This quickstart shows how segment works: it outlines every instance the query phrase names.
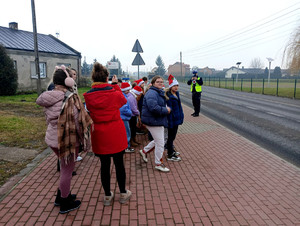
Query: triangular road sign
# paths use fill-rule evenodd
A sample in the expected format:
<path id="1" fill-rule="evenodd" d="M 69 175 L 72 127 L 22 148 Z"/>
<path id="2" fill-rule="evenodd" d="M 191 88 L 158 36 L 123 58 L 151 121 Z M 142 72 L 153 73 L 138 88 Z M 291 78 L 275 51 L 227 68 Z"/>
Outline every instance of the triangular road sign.
<path id="1" fill-rule="evenodd" d="M 137 39 L 132 50 L 132 52 L 144 53 L 143 52 L 143 50 L 138 40 L 139 39 Z"/>
<path id="2" fill-rule="evenodd" d="M 134 57 L 134 62 L 133 60 L 132 65 L 145 65 L 145 63 L 142 58 L 140 54 L 138 53 L 137 52 L 135 59 Z"/>

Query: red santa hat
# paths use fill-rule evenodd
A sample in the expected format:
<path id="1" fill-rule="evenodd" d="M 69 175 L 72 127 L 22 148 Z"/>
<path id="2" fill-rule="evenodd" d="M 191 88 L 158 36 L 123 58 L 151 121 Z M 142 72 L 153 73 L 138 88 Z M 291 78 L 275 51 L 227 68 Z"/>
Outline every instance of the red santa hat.
<path id="1" fill-rule="evenodd" d="M 140 95 L 142 92 L 142 88 L 139 86 L 135 86 L 132 90 L 132 92 L 138 95 Z"/>
<path id="2" fill-rule="evenodd" d="M 139 79 L 139 80 L 134 81 L 137 85 L 138 86 L 142 85 L 144 83 L 143 79 Z"/>
<path id="3" fill-rule="evenodd" d="M 121 87 L 120 87 L 122 91 L 123 92 L 131 89 L 131 85 L 127 82 L 123 82 L 122 84 L 121 82 Z"/>
<path id="4" fill-rule="evenodd" d="M 169 84 L 169 88 L 173 87 L 171 86 L 179 85 L 179 84 L 175 77 L 170 74 L 168 78 Z"/>

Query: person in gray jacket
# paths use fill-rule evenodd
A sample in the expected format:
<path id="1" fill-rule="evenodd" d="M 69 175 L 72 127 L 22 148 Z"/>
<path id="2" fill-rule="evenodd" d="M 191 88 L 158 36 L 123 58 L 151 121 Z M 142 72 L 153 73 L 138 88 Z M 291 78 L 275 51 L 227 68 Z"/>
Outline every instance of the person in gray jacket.
<path id="1" fill-rule="evenodd" d="M 147 128 L 152 135 L 153 139 L 147 146 L 145 146 L 143 150 L 140 150 L 140 153 L 144 162 L 148 162 L 147 155 L 154 147 L 155 149 L 155 165 L 156 163 L 155 169 L 159 170 L 163 172 L 169 172 L 170 170 L 166 167 L 164 165 L 162 161 L 162 157 L 164 149 L 164 127 L 168 127 L 167 115 L 172 111 L 166 104 L 166 99 L 164 95 L 163 87 L 164 81 L 163 83 L 163 78 L 159 76 L 154 76 L 151 82 L 152 86 L 149 89 L 145 95 L 143 102 L 142 114 L 141 119 L 143 124 L 145 124 Z"/>

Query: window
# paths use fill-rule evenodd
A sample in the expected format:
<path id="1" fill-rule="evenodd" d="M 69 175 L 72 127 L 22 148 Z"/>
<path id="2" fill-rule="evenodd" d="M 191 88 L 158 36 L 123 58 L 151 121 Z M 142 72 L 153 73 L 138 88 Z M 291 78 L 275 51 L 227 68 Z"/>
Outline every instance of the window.
<path id="1" fill-rule="evenodd" d="M 46 64 L 45 62 L 41 62 L 39 63 L 40 71 L 40 78 L 46 78 L 47 76 L 46 72 L 47 72 L 46 68 Z M 31 62 L 31 78 L 37 79 L 38 77 L 36 73 L 35 64 L 35 62 Z"/>
<path id="2" fill-rule="evenodd" d="M 14 60 L 13 62 L 14 64 L 14 68 L 17 72 L 17 61 Z"/>
<path id="3" fill-rule="evenodd" d="M 66 68 L 70 68 L 71 66 L 71 64 L 69 63 L 57 63 L 57 66 L 65 65 Z"/>

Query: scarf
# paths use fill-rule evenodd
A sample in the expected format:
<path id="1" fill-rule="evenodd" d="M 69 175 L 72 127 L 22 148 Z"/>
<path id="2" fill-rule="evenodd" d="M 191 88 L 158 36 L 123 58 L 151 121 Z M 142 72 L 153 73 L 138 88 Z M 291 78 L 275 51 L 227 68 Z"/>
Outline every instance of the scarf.
<path id="1" fill-rule="evenodd" d="M 83 151 L 87 151 L 91 149 L 90 129 L 93 122 L 91 118 L 85 109 L 79 97 L 76 93 L 70 92 L 66 87 L 60 86 L 56 86 L 55 90 L 62 90 L 65 94 L 65 98 L 63 102 L 62 109 L 59 117 L 57 126 L 58 130 L 58 141 L 59 159 L 65 160 L 66 164 L 73 153 L 74 161 L 75 159 L 77 134 L 75 120 L 74 115 L 74 106 L 79 111 L 78 117 L 79 131 L 79 135 L 82 139 L 83 145 Z"/>
<path id="2" fill-rule="evenodd" d="M 105 84 L 109 84 L 106 82 L 93 82 L 92 85 L 92 87 L 98 85 Z"/>

